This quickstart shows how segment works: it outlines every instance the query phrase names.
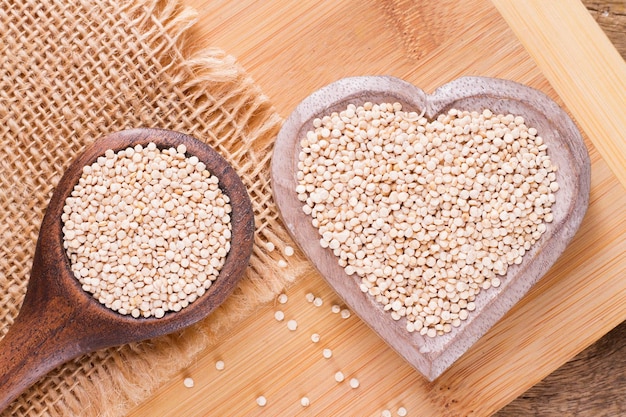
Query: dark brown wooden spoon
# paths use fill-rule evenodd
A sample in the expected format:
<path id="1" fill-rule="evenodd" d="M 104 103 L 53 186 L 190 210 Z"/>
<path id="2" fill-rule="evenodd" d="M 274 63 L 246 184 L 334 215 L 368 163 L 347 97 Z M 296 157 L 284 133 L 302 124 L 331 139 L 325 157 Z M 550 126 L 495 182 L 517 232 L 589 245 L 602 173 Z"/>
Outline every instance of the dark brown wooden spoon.
<path id="1" fill-rule="evenodd" d="M 246 190 L 236 172 L 224 159 L 208 146 L 189 136 L 176 132 L 154 129 L 135 129 L 115 133 L 96 141 L 72 163 L 61 179 L 52 196 L 41 226 L 27 292 L 18 317 L 0 343 L 0 411 L 5 409 L 18 395 L 55 367 L 80 355 L 100 349 L 142 340 L 174 332 L 199 321 L 219 306 L 234 289 L 248 264 L 252 249 L 254 229 L 253 210 Z M 160 149 L 185 144 L 188 154 L 197 156 L 219 180 L 219 187 L 230 197 L 232 209 L 231 217 L 232 227 L 231 247 L 219 276 L 206 293 L 181 311 L 168 313 L 162 318 L 135 318 L 119 314 L 105 307 L 83 290 L 73 275 L 63 244 L 61 215 L 66 199 L 81 176 L 83 166 L 91 164 L 108 149 L 119 150 L 139 144 L 145 145 L 155 142 Z"/>

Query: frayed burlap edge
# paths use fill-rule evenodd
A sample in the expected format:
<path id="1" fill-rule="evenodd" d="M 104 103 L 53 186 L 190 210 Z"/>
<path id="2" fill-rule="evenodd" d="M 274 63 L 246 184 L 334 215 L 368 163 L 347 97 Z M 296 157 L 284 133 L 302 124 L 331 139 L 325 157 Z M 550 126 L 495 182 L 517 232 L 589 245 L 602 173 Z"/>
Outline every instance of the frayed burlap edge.
<path id="1" fill-rule="evenodd" d="M 181 6 L 177 0 L 146 0 L 119 4 L 121 23 L 136 34 L 140 47 L 149 49 L 152 56 L 158 56 L 160 67 L 154 69 L 162 80 L 184 101 L 190 101 L 204 112 L 226 112 L 225 120 L 233 122 L 230 135 L 240 141 L 225 142 L 217 138 L 200 134 L 203 130 L 193 126 L 204 121 L 201 113 L 194 121 L 182 120 L 167 126 L 151 124 L 151 120 L 142 120 L 142 125 L 183 131 L 209 143 L 232 163 L 250 192 L 255 209 L 256 229 L 254 252 L 244 279 L 226 303 L 205 320 L 181 332 L 156 339 L 92 353 L 59 367 L 17 399 L 3 415 L 96 416 L 121 416 L 128 412 L 132 406 L 147 398 L 154 390 L 191 362 L 197 353 L 219 342 L 232 327 L 245 318 L 261 304 L 270 301 L 306 268 L 306 262 L 299 253 L 287 259 L 289 268 L 280 268 L 277 263 L 285 245 L 293 245 L 286 231 L 281 225 L 271 196 L 269 168 L 272 143 L 282 122 L 269 101 L 235 60 L 218 49 L 206 49 L 185 57 L 184 52 L 193 47 L 186 35 L 197 17 L 193 10 Z M 277 250 L 270 253 L 264 248 L 267 241 L 273 242 Z M 86 137 L 79 145 L 84 147 L 96 137 Z"/>

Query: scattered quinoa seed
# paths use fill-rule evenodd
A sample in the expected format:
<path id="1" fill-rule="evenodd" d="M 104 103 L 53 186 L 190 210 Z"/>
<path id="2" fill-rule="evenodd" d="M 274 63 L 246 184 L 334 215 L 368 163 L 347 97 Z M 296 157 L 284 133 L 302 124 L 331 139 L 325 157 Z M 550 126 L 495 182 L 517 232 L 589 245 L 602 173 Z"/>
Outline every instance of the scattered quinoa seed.
<path id="1" fill-rule="evenodd" d="M 190 377 L 186 377 L 183 381 L 184 386 L 188 388 L 193 388 L 194 386 L 194 380 Z"/>
<path id="2" fill-rule="evenodd" d="M 359 387 L 360 385 L 360 383 L 358 379 L 356 378 L 351 378 L 349 383 L 351 387 L 351 388 L 355 389 Z"/>
<path id="3" fill-rule="evenodd" d="M 282 304 L 286 304 L 288 300 L 288 296 L 284 293 L 281 293 L 278 297 L 278 302 Z"/>
<path id="4" fill-rule="evenodd" d="M 285 256 L 289 257 L 294 255 L 294 248 L 291 246 L 285 246 L 284 251 L 283 251 Z"/>
<path id="5" fill-rule="evenodd" d="M 287 263 L 285 260 L 281 259 L 278 262 L 278 266 L 282 268 L 286 268 L 288 264 Z"/>
<path id="6" fill-rule="evenodd" d="M 347 309 L 342 309 L 341 312 L 341 317 L 345 319 L 349 318 L 351 315 L 350 311 Z"/>
<path id="7" fill-rule="evenodd" d="M 297 326 L 297 321 L 292 319 L 287 322 L 287 326 L 289 330 L 294 331 L 296 330 L 298 325 Z"/>
<path id="8" fill-rule="evenodd" d="M 338 305 L 335 304 L 331 306 L 331 311 L 336 314 L 340 313 L 341 309 L 342 308 Z"/>
<path id="9" fill-rule="evenodd" d="M 265 244 L 266 250 L 269 252 L 273 252 L 275 248 L 275 246 L 273 242 L 267 241 Z"/>
<path id="10" fill-rule="evenodd" d="M 332 356 L 332 350 L 328 348 L 325 348 L 323 351 L 323 357 L 327 359 L 331 358 Z"/>
<path id="11" fill-rule="evenodd" d="M 381 416 L 382 417 L 391 417 L 392 415 L 390 410 L 385 409 L 385 410 L 382 411 Z"/>
<path id="12" fill-rule="evenodd" d="M 320 340 L 320 335 L 318 333 L 314 333 L 311 335 L 311 339 L 313 343 L 318 343 Z"/>
<path id="13" fill-rule="evenodd" d="M 285 316 L 283 311 L 277 310 L 274 314 L 275 319 L 280 322 L 284 320 Z"/>
<path id="14" fill-rule="evenodd" d="M 139 145 L 118 151 L 108 150 L 92 164 L 83 167 L 82 175 L 65 202 L 62 217 L 63 244 L 73 272 L 83 289 L 105 306 L 121 314 L 136 317 L 164 317 L 167 312 L 180 311 L 205 293 L 217 278 L 230 248 L 231 230 L 229 197 L 220 191 L 218 178 L 210 173 L 196 156 L 187 156 L 185 147 L 159 149 L 153 142 L 144 147 Z"/>
<path id="15" fill-rule="evenodd" d="M 344 381 L 345 377 L 343 373 L 341 371 L 337 371 L 339 372 L 336 372 L 334 377 L 337 382 L 341 382 Z"/>
<path id="16" fill-rule="evenodd" d="M 305 297 L 308 302 L 312 303 L 315 299 L 315 298 L 314 294 L 310 293 L 306 293 Z"/>
<path id="17" fill-rule="evenodd" d="M 264 396 L 260 395 L 262 396 L 257 397 L 256 402 L 258 406 L 263 407 L 267 404 L 267 400 Z"/>
<path id="18" fill-rule="evenodd" d="M 319 307 L 323 305 L 323 299 L 319 297 L 315 297 L 315 299 L 313 301 L 314 306 Z"/>
<path id="19" fill-rule="evenodd" d="M 310 405 L 310 401 L 308 397 L 304 396 L 303 396 L 300 401 L 300 403 L 302 407 L 308 407 Z"/>
<path id="20" fill-rule="evenodd" d="M 220 360 L 217 360 L 215 364 L 215 368 L 220 371 L 225 369 L 225 365 L 224 361 Z"/>
<path id="21" fill-rule="evenodd" d="M 403 417 L 407 416 L 408 413 L 406 408 L 405 407 L 401 407 L 397 410 L 397 414 L 399 417 Z"/>

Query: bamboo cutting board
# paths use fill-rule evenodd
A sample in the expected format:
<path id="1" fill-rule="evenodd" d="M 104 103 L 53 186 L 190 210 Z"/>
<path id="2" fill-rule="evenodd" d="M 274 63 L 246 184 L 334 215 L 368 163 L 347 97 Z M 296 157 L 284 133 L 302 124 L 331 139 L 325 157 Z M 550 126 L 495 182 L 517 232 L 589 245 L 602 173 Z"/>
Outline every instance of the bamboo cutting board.
<path id="1" fill-rule="evenodd" d="M 287 291 L 288 303 L 267 305 L 238 326 L 220 344 L 203 352 L 194 364 L 132 411 L 131 416 L 250 416 L 254 415 L 377 416 L 385 409 L 395 412 L 403 405 L 411 416 L 488 415 L 498 410 L 626 318 L 626 152 L 623 134 L 626 130 L 626 66 L 579 1 L 538 1 L 488 0 L 360 1 L 234 1 L 184 0 L 199 11 L 200 18 L 191 35 L 197 47 L 217 46 L 236 56 L 285 118 L 312 91 L 345 76 L 386 74 L 400 77 L 428 91 L 465 74 L 511 79 L 541 90 L 566 108 L 581 128 L 592 162 L 591 203 L 578 234 L 558 262 L 516 306 L 434 383 L 428 383 L 354 315 L 346 319 L 331 312 L 331 305 L 341 302 L 313 269 Z M 318 308 L 304 299 L 310 291 L 325 302 Z M 298 320 L 298 330 L 290 332 L 284 323 L 291 318 Z M 196 383 L 192 390 L 183 386 L 182 379 L 191 376 Z M 285 311 L 285 322 L 275 321 L 274 310 Z M 254 400 L 262 394 L 268 403 L 261 409 Z M 340 370 L 347 380 L 338 384 L 333 377 Z M 326 360 L 322 355 L 323 348 L 332 348 L 333 356 Z M 361 385 L 352 389 L 347 382 L 355 376 Z M 304 395 L 312 402 L 306 409 L 299 403 Z M 215 361 L 224 360 L 225 370 L 215 370 Z M 310 342 L 312 332 L 322 336 L 318 343 Z"/>

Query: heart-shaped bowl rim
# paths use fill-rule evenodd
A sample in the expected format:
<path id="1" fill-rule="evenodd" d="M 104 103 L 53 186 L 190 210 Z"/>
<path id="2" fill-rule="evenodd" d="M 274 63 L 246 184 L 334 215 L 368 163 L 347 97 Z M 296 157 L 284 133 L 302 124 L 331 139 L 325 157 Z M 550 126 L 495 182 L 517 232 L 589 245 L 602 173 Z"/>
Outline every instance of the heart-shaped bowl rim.
<path id="1" fill-rule="evenodd" d="M 565 249 L 578 229 L 587 209 L 590 189 L 590 165 L 589 156 L 580 133 L 568 115 L 548 96 L 530 87 L 508 80 L 483 77 L 461 77 L 442 86 L 430 94 L 403 80 L 389 76 L 360 76 L 340 79 L 314 92 L 298 105 L 284 123 L 274 145 L 271 168 L 273 194 L 281 217 L 290 234 L 316 268 L 345 303 L 389 345 L 430 381 L 436 379 L 496 323 L 544 275 Z M 560 187 L 552 208 L 554 220 L 547 224 L 547 230 L 524 256 L 521 264 L 510 266 L 499 287 L 481 291 L 475 298 L 476 309 L 462 324 L 449 333 L 432 338 L 406 331 L 404 318 L 395 322 L 373 297 L 359 290 L 360 276 L 346 274 L 331 250 L 322 248 L 319 243 L 319 233 L 311 223 L 311 217 L 303 212 L 295 190 L 298 182 L 296 178 L 300 141 L 312 127 L 314 119 L 343 110 L 350 104 L 361 105 L 368 101 L 373 103 L 400 102 L 404 109 L 422 113 L 430 120 L 450 109 L 481 111 L 488 108 L 494 113 L 521 115 L 528 126 L 536 128 L 548 146 L 547 153 L 557 167 L 556 176 Z"/>

